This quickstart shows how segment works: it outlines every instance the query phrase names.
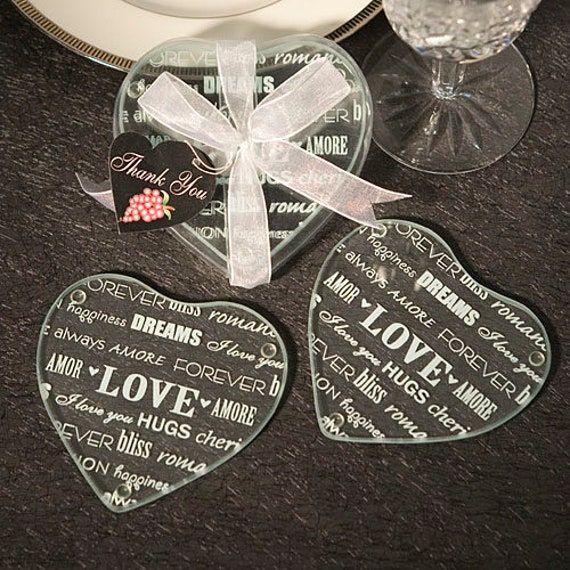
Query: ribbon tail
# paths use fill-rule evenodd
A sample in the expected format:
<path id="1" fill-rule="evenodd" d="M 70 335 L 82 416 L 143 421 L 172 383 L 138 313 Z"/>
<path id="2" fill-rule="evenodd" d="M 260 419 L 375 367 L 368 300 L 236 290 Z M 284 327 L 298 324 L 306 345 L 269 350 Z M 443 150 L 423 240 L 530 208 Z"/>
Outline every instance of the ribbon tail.
<path id="1" fill-rule="evenodd" d="M 75 173 L 81 187 L 85 193 L 96 200 L 106 208 L 115 211 L 114 199 L 112 193 L 110 180 L 105 180 L 99 183 L 93 181 L 88 178 Z"/>
<path id="2" fill-rule="evenodd" d="M 227 230 L 228 268 L 231 285 L 247 288 L 252 288 L 258 285 L 271 282 L 271 261 L 267 209 L 262 187 L 259 181 L 256 168 L 247 152 L 241 149 L 238 153 L 230 174 L 227 198 Z"/>
<path id="3" fill-rule="evenodd" d="M 373 207 L 374 204 L 388 202 L 410 197 L 409 195 L 391 191 L 375 185 L 339 168 L 326 160 L 311 154 L 294 144 L 283 141 L 263 142 L 258 148 L 255 157 L 256 166 L 280 183 L 307 198 L 343 216 L 363 225 L 375 227 L 377 223 Z"/>
<path id="4" fill-rule="evenodd" d="M 254 96 L 256 72 L 256 47 L 255 42 L 235 40 L 217 41 L 216 47 L 218 71 L 222 86 L 222 91 L 230 114 L 238 131 L 244 131 L 254 108 Z"/>

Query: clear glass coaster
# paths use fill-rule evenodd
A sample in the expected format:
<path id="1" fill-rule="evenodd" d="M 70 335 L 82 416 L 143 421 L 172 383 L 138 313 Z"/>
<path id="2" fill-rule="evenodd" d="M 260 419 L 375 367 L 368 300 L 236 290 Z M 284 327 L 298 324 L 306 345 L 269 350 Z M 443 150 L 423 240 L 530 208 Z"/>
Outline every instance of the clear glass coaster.
<path id="1" fill-rule="evenodd" d="M 354 174 L 359 174 L 368 152 L 372 129 L 370 92 L 361 70 L 348 53 L 332 41 L 312 35 L 297 35 L 258 45 L 258 56 L 256 94 L 258 102 L 300 69 L 318 57 L 326 57 L 342 72 L 353 89 L 348 96 L 309 127 L 297 135 L 294 140 L 307 150 Z M 155 145 L 172 137 L 151 121 L 138 107 L 138 99 L 162 72 L 167 71 L 181 78 L 222 110 L 226 107 L 221 91 L 216 59 L 215 42 L 195 39 L 177 39 L 162 44 L 141 58 L 125 78 L 116 101 L 114 121 L 115 136 L 125 131 L 134 131 L 147 137 Z M 330 218 L 331 212 L 263 176 L 262 181 L 267 205 L 273 271 L 277 269 L 295 254 L 322 226 Z M 226 177 L 218 177 L 215 197 L 208 207 L 188 223 L 179 225 L 170 229 L 184 242 L 226 273 L 225 199 L 228 181 Z M 199 148 L 207 153 L 216 166 L 221 166 L 220 159 L 213 150 L 196 143 Z"/>
<path id="2" fill-rule="evenodd" d="M 283 393 L 287 372 L 287 356 L 283 341 L 274 327 L 263 317 L 245 306 L 228 302 L 188 303 L 173 300 L 132 278 L 112 273 L 85 278 L 64 291 L 51 308 L 42 327 L 37 354 L 37 369 L 40 393 L 53 424 L 79 469 L 101 501 L 114 512 L 125 512 L 155 500 L 208 473 L 238 453 L 258 435 L 275 412 Z"/>
<path id="3" fill-rule="evenodd" d="M 377 228 L 361 227 L 349 234 L 331 251 L 320 272 L 314 287 L 309 322 L 309 338 L 314 396 L 320 429 L 329 438 L 341 441 L 385 443 L 414 443 L 456 440 L 478 435 L 493 429 L 515 416 L 531 402 L 543 386 L 551 364 L 551 348 L 545 329 L 533 312 L 520 303 L 497 293 L 476 282 L 457 260 L 450 248 L 440 237 L 425 227 L 403 220 L 380 220 Z"/>

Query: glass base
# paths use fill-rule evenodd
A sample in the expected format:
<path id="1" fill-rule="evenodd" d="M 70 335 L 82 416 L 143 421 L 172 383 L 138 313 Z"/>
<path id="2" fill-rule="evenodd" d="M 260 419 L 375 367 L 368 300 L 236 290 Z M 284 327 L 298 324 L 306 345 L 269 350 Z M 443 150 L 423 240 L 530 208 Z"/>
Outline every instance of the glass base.
<path id="1" fill-rule="evenodd" d="M 374 141 L 388 154 L 406 166 L 425 172 L 445 174 L 468 172 L 488 166 L 507 154 L 520 140 L 529 126 L 535 105 L 534 82 L 528 65 L 518 49 L 512 45 L 490 58 L 477 62 L 460 65 L 458 70 L 440 69 L 438 60 L 423 58 L 392 33 L 376 46 L 366 60 L 364 67 L 374 102 Z M 455 87 L 449 87 L 450 73 L 454 74 Z"/>

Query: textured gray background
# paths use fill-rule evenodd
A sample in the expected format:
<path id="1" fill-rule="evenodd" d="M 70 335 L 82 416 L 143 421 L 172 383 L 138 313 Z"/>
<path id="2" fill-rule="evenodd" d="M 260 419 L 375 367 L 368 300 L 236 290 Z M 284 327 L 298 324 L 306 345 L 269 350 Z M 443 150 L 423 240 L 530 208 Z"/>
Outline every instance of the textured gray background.
<path id="1" fill-rule="evenodd" d="M 519 43 L 537 74 L 538 106 L 529 133 L 508 157 L 484 171 L 456 177 L 433 177 L 402 168 L 373 146 L 362 177 L 414 195 L 414 199 L 388 206 L 386 214 L 419 220 L 447 237 L 483 282 L 528 302 L 547 325 L 555 346 L 555 368 L 541 396 L 521 415 L 492 433 L 460 443 L 418 446 L 341 445 L 322 438 L 315 423 L 305 334 L 310 291 L 322 260 L 337 241 L 355 226 L 337 218 L 274 283 L 249 292 L 229 288 L 226 280 L 164 233 L 118 236 L 112 215 L 78 192 L 73 173 L 78 170 L 99 178 L 105 173 L 105 157 L 110 140 L 113 101 L 123 75 L 79 57 L 42 35 L 6 0 L 0 0 L 0 230 L 1 258 L 0 507 L 0 567 L 60 567 L 325 568 L 558 568 L 568 564 L 565 488 L 568 484 L 567 376 L 560 352 L 567 331 L 564 314 L 566 301 L 568 82 L 564 81 L 568 60 L 569 9 L 567 0 L 544 0 Z M 240 455 L 211 474 L 151 506 L 116 516 L 101 505 L 66 455 L 44 409 L 36 388 L 35 349 L 40 324 L 52 301 L 68 285 L 86 275 L 116 270 L 134 275 L 180 299 L 199 300 L 225 298 L 245 302 L 269 315 L 289 339 L 294 370 L 289 397 L 266 431 Z M 342 45 L 360 62 L 388 27 L 382 15 Z"/>

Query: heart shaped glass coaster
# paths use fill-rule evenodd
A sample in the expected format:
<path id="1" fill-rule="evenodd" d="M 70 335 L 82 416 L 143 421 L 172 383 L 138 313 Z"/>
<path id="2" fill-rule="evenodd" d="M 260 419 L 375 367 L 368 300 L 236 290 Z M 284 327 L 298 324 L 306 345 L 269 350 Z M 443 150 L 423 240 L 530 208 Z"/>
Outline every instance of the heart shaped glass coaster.
<path id="1" fill-rule="evenodd" d="M 353 89 L 348 96 L 309 127 L 298 134 L 293 142 L 297 142 L 305 149 L 354 174 L 359 174 L 367 154 L 371 137 L 371 98 L 367 84 L 358 65 L 347 52 L 332 41 L 314 35 L 296 35 L 258 45 L 256 96 L 258 103 L 283 82 L 316 58 L 324 57 L 330 60 L 343 74 Z M 195 39 L 176 39 L 160 45 L 141 58 L 125 78 L 116 101 L 114 120 L 115 137 L 129 130 L 145 136 L 155 145 L 170 138 L 170 134 L 151 122 L 138 105 L 138 99 L 162 72 L 167 71 L 181 78 L 221 109 L 226 108 L 220 89 L 220 81 L 218 75 L 215 42 Z M 322 227 L 332 213 L 269 179 L 261 179 L 267 204 L 272 263 L 274 272 L 293 255 Z M 170 230 L 187 245 L 226 272 L 225 202 L 228 179 L 219 176 L 214 200 L 200 214 L 187 223 L 178 225 Z M 211 150 L 196 143 L 219 168 L 221 157 Z"/>
<path id="2" fill-rule="evenodd" d="M 83 279 L 64 291 L 51 308 L 42 327 L 37 356 L 37 368 L 40 393 L 54 426 L 81 472 L 103 503 L 114 512 L 125 512 L 155 500 L 208 473 L 238 453 L 257 436 L 275 412 L 283 393 L 287 370 L 287 357 L 284 343 L 275 328 L 263 317 L 245 306 L 229 302 L 185 303 L 168 298 L 135 279 L 120 275 L 104 274 Z"/>
<path id="3" fill-rule="evenodd" d="M 513 417 L 529 404 L 543 386 L 550 367 L 551 349 L 544 327 L 528 308 L 477 283 L 459 263 L 450 248 L 439 236 L 422 226 L 403 220 L 380 220 L 377 228 L 358 228 L 337 244 L 326 259 L 314 286 L 309 321 L 309 336 L 313 385 L 318 422 L 322 432 L 329 438 L 342 441 L 389 443 L 417 443 L 455 440 L 475 436 L 495 428 Z"/>

